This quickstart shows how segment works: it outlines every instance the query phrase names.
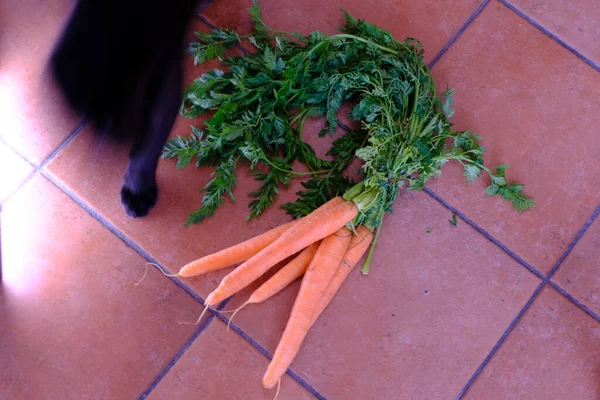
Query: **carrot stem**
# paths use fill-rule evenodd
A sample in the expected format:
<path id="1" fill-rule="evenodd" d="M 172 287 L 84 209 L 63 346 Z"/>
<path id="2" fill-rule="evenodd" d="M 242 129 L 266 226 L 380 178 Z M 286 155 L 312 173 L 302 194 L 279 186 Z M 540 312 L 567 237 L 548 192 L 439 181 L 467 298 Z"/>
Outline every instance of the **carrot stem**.
<path id="1" fill-rule="evenodd" d="M 371 244 L 371 246 L 367 256 L 364 263 L 361 268 L 361 273 L 364 275 L 368 275 L 370 268 L 372 258 L 380 232 L 381 228 L 379 226 L 376 230 L 375 236 Z"/>

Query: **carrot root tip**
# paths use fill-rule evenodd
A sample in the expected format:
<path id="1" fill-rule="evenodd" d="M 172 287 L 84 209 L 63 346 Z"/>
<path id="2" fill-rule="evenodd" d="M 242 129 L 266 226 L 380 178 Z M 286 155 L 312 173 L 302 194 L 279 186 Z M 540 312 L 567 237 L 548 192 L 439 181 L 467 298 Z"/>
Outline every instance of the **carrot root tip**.
<path id="1" fill-rule="evenodd" d="M 148 271 L 148 268 L 149 270 L 147 263 L 146 266 L 145 271 L 144 273 L 140 280 L 136 283 L 133 285 L 136 286 L 136 287 L 140 285 L 147 275 Z"/>
<path id="2" fill-rule="evenodd" d="M 277 400 L 280 392 L 281 386 L 281 378 L 279 378 L 277 382 L 277 388 L 274 399 L 272 400 Z"/>
<path id="3" fill-rule="evenodd" d="M 164 276 L 171 277 L 177 277 L 181 275 L 177 274 L 168 274 L 165 272 L 163 270 L 160 266 L 154 263 L 147 263 L 146 266 L 145 272 L 141 279 L 134 285 L 137 286 L 144 280 L 147 275 L 149 267 L 150 266 L 152 266 L 159 270 Z"/>
<path id="4" fill-rule="evenodd" d="M 198 325 L 207 311 L 208 311 L 211 305 L 212 304 L 207 303 L 204 308 L 204 309 L 200 315 L 196 322 L 179 322 L 180 326 L 181 324 L 194 325 Z"/>

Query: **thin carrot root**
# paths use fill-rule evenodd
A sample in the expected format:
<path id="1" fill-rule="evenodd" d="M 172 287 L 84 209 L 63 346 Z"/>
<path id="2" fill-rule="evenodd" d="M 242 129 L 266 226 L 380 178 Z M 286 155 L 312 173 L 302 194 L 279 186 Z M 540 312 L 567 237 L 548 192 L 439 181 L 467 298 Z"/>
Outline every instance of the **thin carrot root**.
<path id="1" fill-rule="evenodd" d="M 149 268 L 147 267 L 152 266 L 153 266 L 161 272 L 164 276 L 171 277 L 177 277 L 180 275 L 178 274 L 168 274 L 163 271 L 161 267 L 154 263 L 146 263 L 146 267 L 145 272 L 141 279 L 134 285 L 138 287 L 141 283 L 146 277 L 148 273 Z"/>
<path id="2" fill-rule="evenodd" d="M 280 392 L 281 386 L 281 377 L 278 381 L 277 386 L 277 390 L 275 396 L 273 400 L 277 400 Z"/>
<path id="3" fill-rule="evenodd" d="M 231 323 L 236 314 L 247 305 L 252 303 L 249 300 L 247 301 L 239 307 L 237 309 L 233 310 L 233 313 L 229 319 L 227 325 L 227 332 L 229 332 L 230 326 Z"/>
<path id="4" fill-rule="evenodd" d="M 146 264 L 145 272 L 144 273 L 142 277 L 134 286 L 136 286 L 136 287 L 140 285 L 147 275 L 148 271 L 148 265 Z"/>
<path id="5" fill-rule="evenodd" d="M 220 310 L 219 313 L 224 314 L 231 313 L 235 313 L 237 311 L 237 307 L 236 309 L 226 310 Z"/>
<path id="6" fill-rule="evenodd" d="M 207 311 L 208 311 L 211 305 L 207 303 L 203 311 L 200 315 L 196 322 L 192 323 L 193 322 L 179 322 L 180 326 L 181 324 L 192 325 L 198 325 Z"/>

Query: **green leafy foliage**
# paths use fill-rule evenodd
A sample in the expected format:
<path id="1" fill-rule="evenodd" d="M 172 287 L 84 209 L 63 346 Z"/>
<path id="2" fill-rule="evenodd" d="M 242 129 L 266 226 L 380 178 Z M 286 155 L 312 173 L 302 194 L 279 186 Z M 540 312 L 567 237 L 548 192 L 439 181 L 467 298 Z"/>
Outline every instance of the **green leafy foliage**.
<path id="1" fill-rule="evenodd" d="M 240 160 L 250 165 L 259 187 L 251 194 L 249 219 L 260 215 L 273 204 L 280 190 L 297 177 L 308 177 L 297 201 L 282 207 L 294 217 L 304 216 L 334 196 L 344 194 L 358 205 L 360 212 L 355 224 L 364 224 L 373 229 L 381 224 L 384 214 L 390 211 L 400 189 L 406 186 L 411 190 L 421 190 L 430 179 L 440 176 L 443 165 L 452 160 L 462 163 L 466 180 L 471 184 L 485 171 L 492 181 L 485 191 L 490 196 L 501 196 L 519 210 L 531 208 L 536 204 L 523 190 L 523 186 L 506 180 L 506 166 L 497 166 L 494 173 L 484 165 L 481 138 L 470 131 L 456 131 L 448 119 L 454 114 L 452 89 L 438 94 L 431 72 L 424 62 L 422 45 L 412 38 L 400 43 L 387 31 L 344 12 L 344 24 L 339 35 L 328 36 L 316 31 L 306 36 L 273 30 L 264 23 L 257 3 L 249 10 L 256 29 L 251 35 L 241 36 L 230 30 L 217 29 L 207 34 L 198 34 L 198 41 L 191 44 L 190 49 L 197 63 L 220 58 L 224 68 L 208 71 L 191 83 L 185 92 L 180 114 L 192 118 L 208 113 L 212 114 L 202 130 L 194 128 L 190 138 L 179 137 L 168 141 L 162 157 L 177 158 L 177 168 L 183 168 L 194 160 L 197 166 L 216 166 L 215 177 L 203 189 L 203 205 L 189 217 L 188 223 L 194 223 L 212 215 L 235 185 L 235 170 Z M 326 125 L 320 135 L 331 134 L 338 128 L 338 111 L 347 101 L 354 105 L 348 117 L 361 122 L 361 130 L 348 132 L 334 141 L 328 153 L 332 161 L 319 158 L 312 147 L 302 139 L 302 128 L 307 118 L 325 117 Z M 362 180 L 355 187 L 342 173 L 356 157 L 362 161 Z M 242 56 L 225 57 L 225 52 L 245 38 L 255 46 L 255 52 Z M 297 161 L 304 163 L 309 172 L 294 171 L 291 165 Z"/>
<path id="2" fill-rule="evenodd" d="M 491 175 L 491 184 L 485 189 L 485 193 L 491 196 L 500 195 L 507 201 L 511 201 L 514 208 L 520 211 L 530 209 L 535 207 L 535 202 L 528 194 L 523 193 L 524 185 L 513 182 L 508 183 L 505 176 L 505 172 L 509 165 L 496 166 L 496 173 Z"/>
<path id="3" fill-rule="evenodd" d="M 235 172 L 237 159 L 231 157 L 216 168 L 213 179 L 202 188 L 203 196 L 203 206 L 199 209 L 191 213 L 185 224 L 187 226 L 198 223 L 208 217 L 213 216 L 219 206 L 223 203 L 225 195 L 229 195 L 234 202 L 235 198 L 232 192 L 237 182 Z"/>
<path id="4" fill-rule="evenodd" d="M 209 33 L 195 32 L 196 37 L 200 40 L 191 42 L 188 51 L 194 56 L 194 64 L 197 65 L 216 58 L 220 58 L 224 56 L 226 50 L 239 43 L 241 39 L 237 33 L 228 29 L 218 28 Z"/>
<path id="5" fill-rule="evenodd" d="M 282 208 L 295 218 L 299 218 L 310 214 L 314 209 L 319 207 L 335 196 L 341 196 L 353 185 L 352 181 L 340 175 L 331 175 L 323 177 L 315 177 L 308 181 L 301 183 L 306 190 L 297 192 L 299 199 L 295 202 L 283 204 Z"/>
<path id="6" fill-rule="evenodd" d="M 449 221 L 449 223 L 453 226 L 457 227 L 458 225 L 457 215 L 455 214 L 454 213 L 452 217 Z"/>

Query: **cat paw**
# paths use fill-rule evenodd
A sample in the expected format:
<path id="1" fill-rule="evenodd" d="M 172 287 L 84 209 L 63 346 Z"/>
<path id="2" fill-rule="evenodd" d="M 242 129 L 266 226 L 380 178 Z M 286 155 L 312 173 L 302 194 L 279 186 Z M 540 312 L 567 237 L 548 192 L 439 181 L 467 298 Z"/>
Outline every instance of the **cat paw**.
<path id="1" fill-rule="evenodd" d="M 139 191 L 134 191 L 126 186 L 123 186 L 121 193 L 121 202 L 126 212 L 130 217 L 135 218 L 142 217 L 148 214 L 150 210 L 154 207 L 157 201 L 158 191 L 156 186 Z"/>

